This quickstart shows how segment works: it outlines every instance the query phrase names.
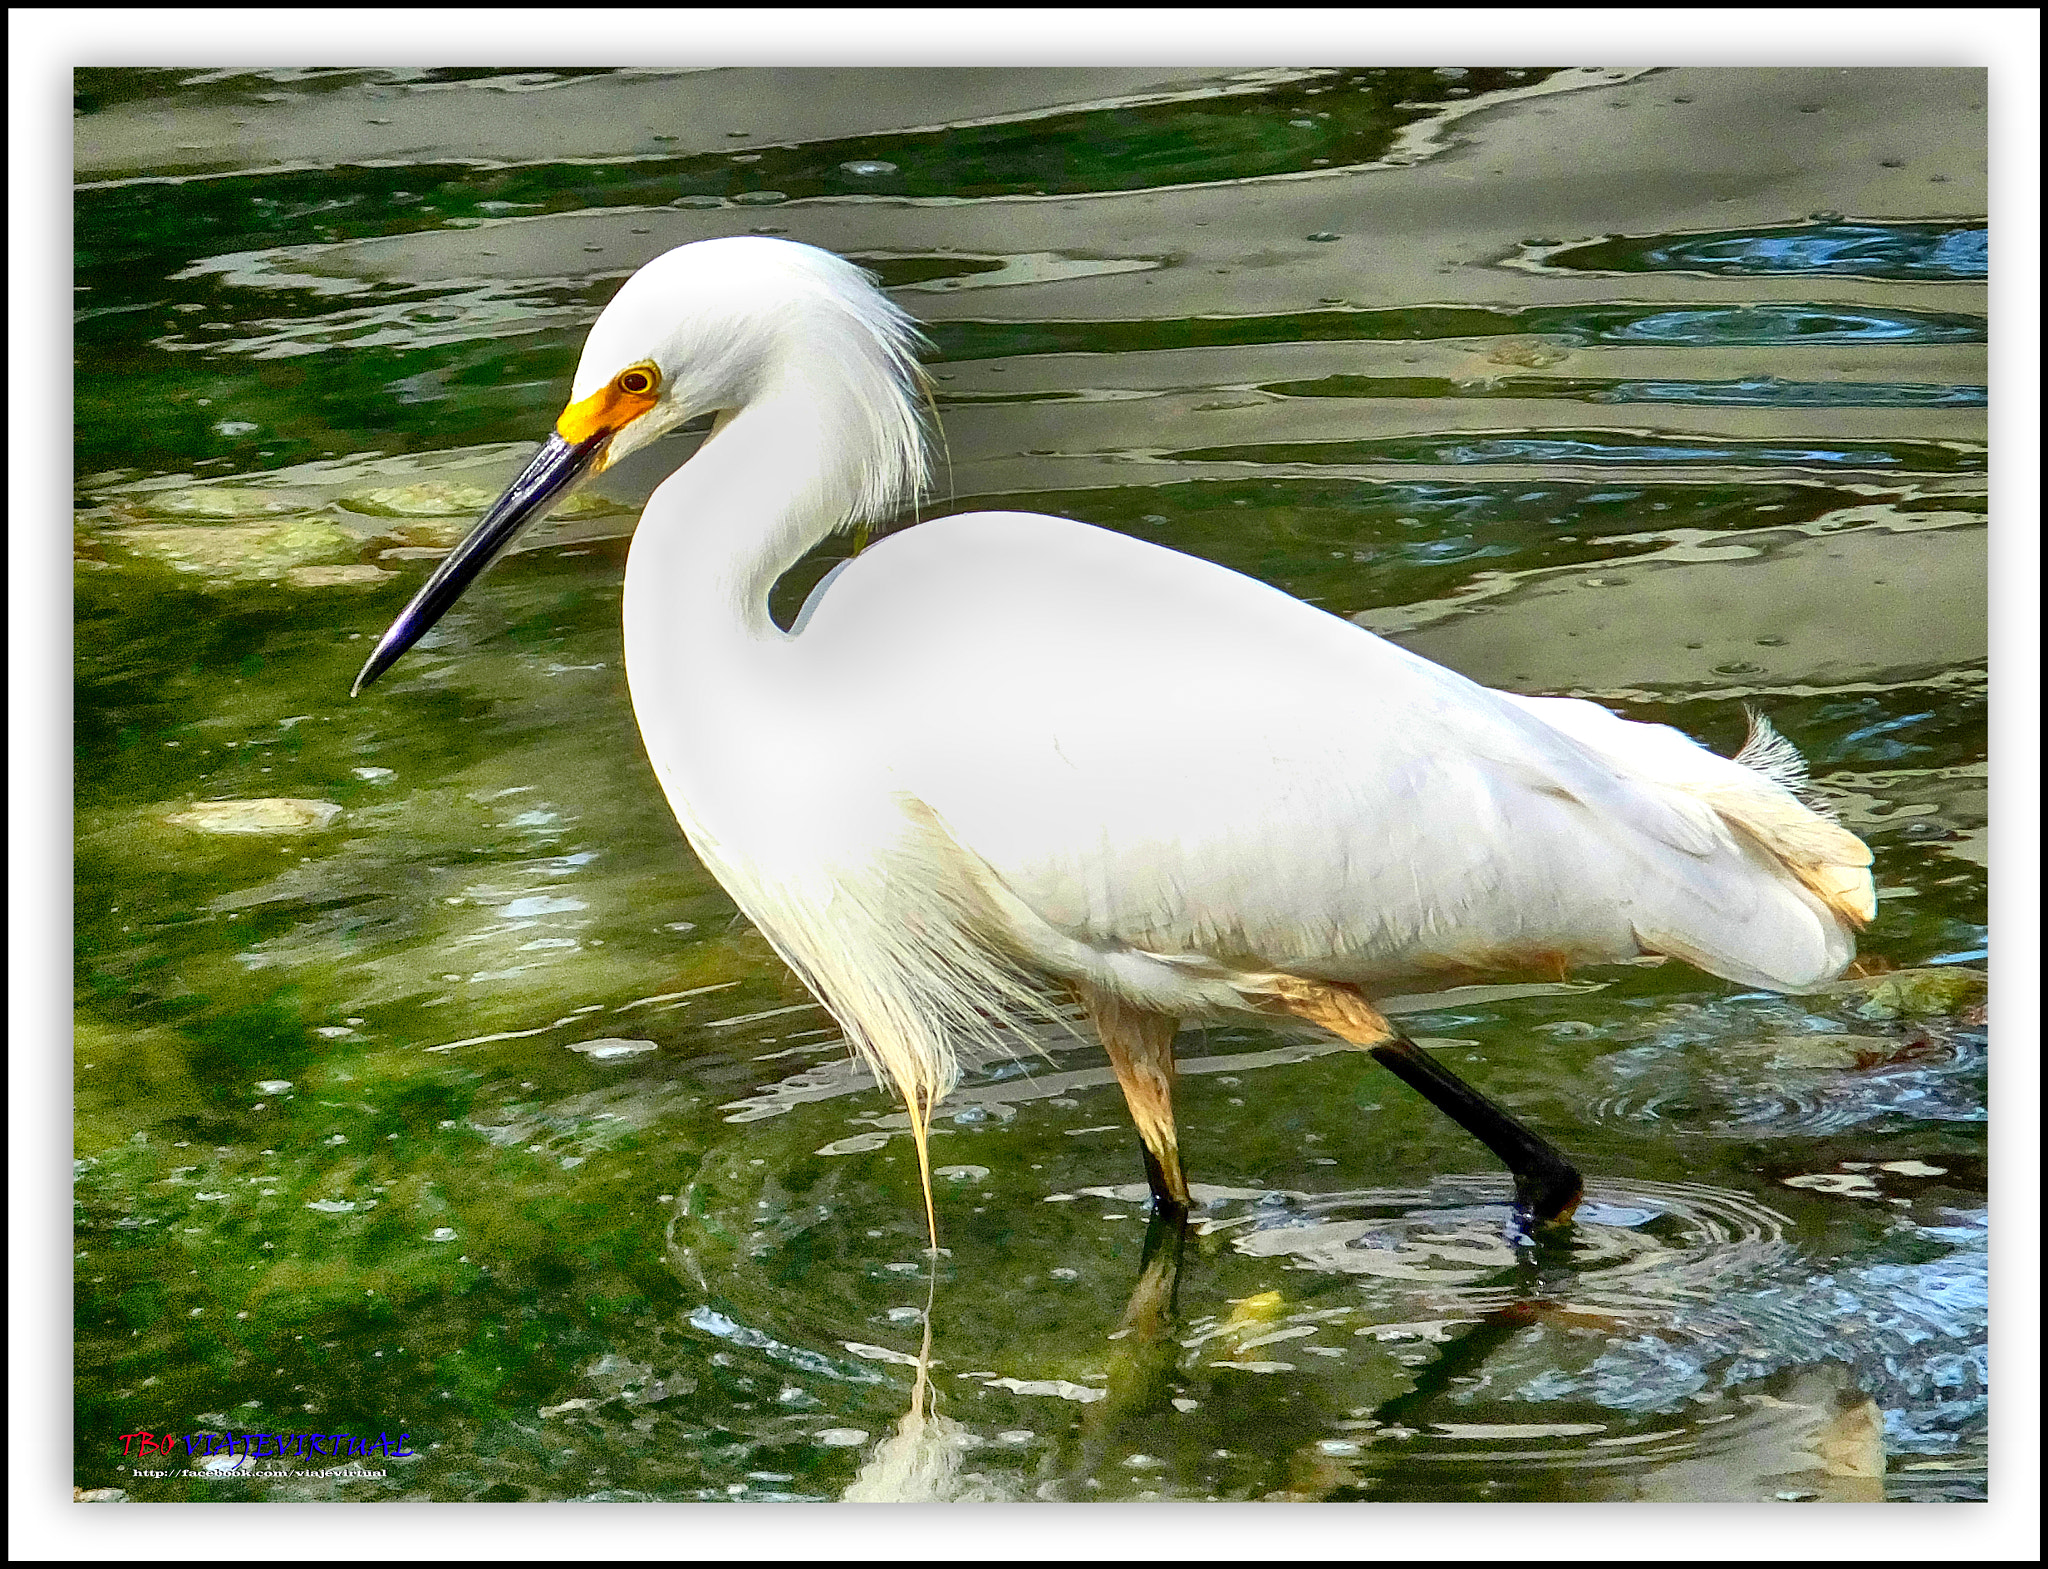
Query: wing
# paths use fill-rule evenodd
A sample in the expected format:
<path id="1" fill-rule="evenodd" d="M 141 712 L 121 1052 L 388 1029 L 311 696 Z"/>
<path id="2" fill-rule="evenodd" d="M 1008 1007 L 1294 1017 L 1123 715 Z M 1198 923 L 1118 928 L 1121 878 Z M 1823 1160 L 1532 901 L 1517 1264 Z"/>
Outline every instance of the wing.
<path id="1" fill-rule="evenodd" d="M 1096 952 L 1127 948 L 1364 980 L 1436 967 L 1500 968 L 1542 957 L 1611 958 L 1640 952 L 1650 931 L 1671 951 L 1757 984 L 1796 985 L 1845 960 L 1819 906 L 1696 796 L 1648 782 L 1525 707 L 1269 587 L 1201 560 L 1072 522 L 1023 514 L 976 514 L 920 525 L 854 560 L 805 607 L 805 682 L 830 706 L 842 750 L 870 757 L 1043 922 Z"/>

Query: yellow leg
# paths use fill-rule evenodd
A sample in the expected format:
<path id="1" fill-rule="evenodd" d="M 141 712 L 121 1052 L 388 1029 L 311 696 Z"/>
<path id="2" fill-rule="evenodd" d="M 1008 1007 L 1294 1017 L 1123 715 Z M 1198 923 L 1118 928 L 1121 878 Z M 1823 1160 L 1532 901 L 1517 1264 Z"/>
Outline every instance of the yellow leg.
<path id="1" fill-rule="evenodd" d="M 1144 1146 L 1148 1180 L 1159 1212 L 1185 1215 L 1191 1202 L 1179 1158 L 1172 1102 L 1174 1063 L 1172 1044 L 1178 1021 L 1168 1016 L 1139 1009 L 1112 994 L 1079 987 L 1080 998 L 1107 1051 Z"/>
<path id="2" fill-rule="evenodd" d="M 1401 1038 L 1398 1030 L 1354 988 L 1334 983 L 1314 981 L 1291 976 L 1273 976 L 1271 987 L 1253 1000 L 1318 1025 L 1350 1044 L 1367 1049 Z"/>

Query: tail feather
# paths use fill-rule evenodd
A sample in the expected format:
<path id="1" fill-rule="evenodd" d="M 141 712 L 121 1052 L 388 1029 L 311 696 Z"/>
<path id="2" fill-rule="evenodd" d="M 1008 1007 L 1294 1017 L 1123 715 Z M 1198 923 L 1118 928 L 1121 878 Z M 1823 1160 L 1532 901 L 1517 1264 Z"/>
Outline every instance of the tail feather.
<path id="1" fill-rule="evenodd" d="M 1765 718 L 1751 709 L 1749 736 L 1733 760 L 1714 754 L 1670 727 L 1633 723 L 1584 700 L 1514 697 L 1514 701 L 1640 780 L 1679 792 L 1706 805 L 1755 849 L 1763 862 L 1794 878 L 1843 929 L 1839 939 L 1829 939 L 1830 960 L 1845 964 L 1854 951 L 1848 937 L 1876 917 L 1876 898 L 1869 849 L 1856 835 L 1839 824 L 1811 786 L 1804 757 Z M 1698 964 L 1710 956 L 1690 951 L 1677 933 L 1659 933 L 1654 946 Z M 1703 967 L 1727 974 L 1725 963 L 1705 962 Z"/>
<path id="2" fill-rule="evenodd" d="M 1767 780 L 1794 801 L 1790 804 L 1756 792 L 1724 791 L 1709 800 L 1722 815 L 1744 829 L 1781 858 L 1808 889 L 1858 930 L 1876 917 L 1871 851 L 1854 834 L 1841 827 L 1827 803 L 1811 787 L 1805 758 L 1757 710 L 1751 708 L 1749 736 L 1732 761 Z"/>
<path id="3" fill-rule="evenodd" d="M 1831 910 L 1857 930 L 1868 924 L 1876 914 L 1875 886 L 1870 871 L 1871 851 L 1852 833 L 1793 800 L 1724 788 L 1705 788 L 1697 792 L 1719 815 L 1755 840 Z"/>

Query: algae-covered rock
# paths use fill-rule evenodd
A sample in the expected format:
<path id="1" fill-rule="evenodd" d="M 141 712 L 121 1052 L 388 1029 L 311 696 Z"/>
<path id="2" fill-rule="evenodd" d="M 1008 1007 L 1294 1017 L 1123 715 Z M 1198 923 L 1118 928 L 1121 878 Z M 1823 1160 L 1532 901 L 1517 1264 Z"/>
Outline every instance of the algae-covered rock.
<path id="1" fill-rule="evenodd" d="M 128 505 L 137 511 L 164 516 L 218 519 L 255 518 L 313 511 L 319 504 L 308 498 L 283 491 L 245 487 L 196 487 L 187 489 L 153 492 L 128 499 Z"/>
<path id="2" fill-rule="evenodd" d="M 633 506 L 592 490 L 583 490 L 574 493 L 564 502 L 552 508 L 548 515 L 570 519 L 611 515 L 635 511 Z"/>
<path id="3" fill-rule="evenodd" d="M 382 537 L 397 541 L 400 548 L 444 553 L 460 541 L 476 523 L 477 519 L 473 514 L 452 517 L 412 519 L 383 531 Z"/>
<path id="4" fill-rule="evenodd" d="M 337 498 L 339 506 L 364 515 L 414 520 L 456 518 L 469 522 L 479 518 L 500 493 L 497 489 L 459 480 L 437 480 L 351 491 Z M 577 492 L 551 506 L 546 515 L 567 518 L 598 516 L 625 510 L 619 503 L 594 492 Z"/>
<path id="5" fill-rule="evenodd" d="M 471 482 L 444 480 L 371 488 L 351 492 L 336 498 L 339 505 L 352 511 L 374 516 L 404 518 L 479 517 L 495 498 L 497 492 Z"/>
<path id="6" fill-rule="evenodd" d="M 332 802 L 291 798 L 261 798 L 203 802 L 166 815 L 165 822 L 204 833 L 251 835 L 300 833 L 325 829 L 341 816 L 344 808 Z"/>
<path id="7" fill-rule="evenodd" d="M 1768 1052 L 1767 1066 L 1773 1068 L 1814 1070 L 1861 1069 L 1887 1063 L 1909 1049 L 1911 1043 L 1885 1036 L 1838 1034 L 1801 1034 L 1777 1037 L 1763 1043 L 1761 1049 Z"/>
<path id="8" fill-rule="evenodd" d="M 295 586 L 311 588 L 373 585 L 395 577 L 396 573 L 365 563 L 299 566 L 288 569 L 285 576 Z"/>
<path id="9" fill-rule="evenodd" d="M 1829 994 L 1855 1003 L 1854 1012 L 1865 1019 L 1946 1017 L 1960 1014 L 1984 1000 L 1989 982 L 1984 972 L 1953 965 L 1899 971 L 1838 983 L 1826 989 Z"/>
<path id="10" fill-rule="evenodd" d="M 357 536 L 337 524 L 306 516 L 270 521 L 216 526 L 148 525 L 125 528 L 111 537 L 134 552 L 163 561 L 180 571 L 196 573 L 218 581 L 244 581 L 276 578 L 299 566 L 326 558 L 355 554 L 361 546 Z"/>

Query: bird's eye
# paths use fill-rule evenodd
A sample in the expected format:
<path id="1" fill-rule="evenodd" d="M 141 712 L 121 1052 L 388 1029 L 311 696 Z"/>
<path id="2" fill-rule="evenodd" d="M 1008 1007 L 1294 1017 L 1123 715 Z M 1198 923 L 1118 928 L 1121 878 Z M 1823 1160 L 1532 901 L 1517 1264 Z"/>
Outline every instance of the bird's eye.
<path id="1" fill-rule="evenodd" d="M 656 373 L 650 368 L 635 367 L 620 374 L 616 381 L 617 390 L 631 395 L 644 396 L 652 392 L 656 385 Z"/>

